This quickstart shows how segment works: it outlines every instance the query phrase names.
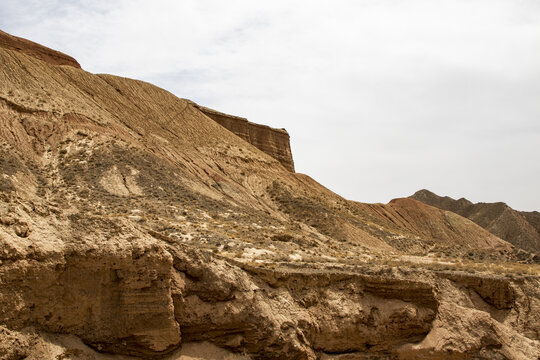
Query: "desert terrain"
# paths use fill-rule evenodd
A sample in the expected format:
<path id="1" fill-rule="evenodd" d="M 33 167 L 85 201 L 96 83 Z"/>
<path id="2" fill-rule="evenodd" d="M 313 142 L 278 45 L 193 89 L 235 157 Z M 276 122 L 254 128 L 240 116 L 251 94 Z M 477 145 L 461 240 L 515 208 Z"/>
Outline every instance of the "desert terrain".
<path id="1" fill-rule="evenodd" d="M 0 359 L 464 359 L 540 359 L 540 283 L 538 213 L 520 213 L 505 207 L 499 210 L 481 210 L 464 200 L 444 201 L 426 191 L 383 204 L 367 204 L 344 199 L 305 174 L 295 173 L 288 133 L 181 98 L 151 84 L 112 75 L 87 73 L 72 57 L 0 31 Z"/>

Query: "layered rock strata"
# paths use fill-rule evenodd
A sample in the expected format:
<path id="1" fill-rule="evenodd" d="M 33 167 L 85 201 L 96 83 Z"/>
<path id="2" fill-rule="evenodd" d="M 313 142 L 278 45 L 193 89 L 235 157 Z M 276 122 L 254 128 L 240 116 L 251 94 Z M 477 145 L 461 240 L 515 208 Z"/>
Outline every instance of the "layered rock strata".
<path id="1" fill-rule="evenodd" d="M 68 247 L 61 251 L 37 247 L 27 251 L 19 245 L 25 240 L 15 241 L 0 270 L 2 290 L 0 300 L 0 308 L 10 310 L 1 314 L 0 321 L 9 332 L 25 332 L 31 325 L 39 334 L 66 333 L 76 335 L 95 351 L 142 357 L 178 359 L 174 354 L 181 344 L 205 341 L 224 349 L 256 359 L 337 359 L 343 356 L 354 359 L 440 359 L 444 358 L 475 359 L 536 359 L 540 355 L 538 326 L 540 305 L 537 279 L 508 280 L 503 277 L 461 274 L 453 272 L 428 273 L 422 270 L 404 271 L 374 267 L 368 271 L 347 267 L 337 268 L 314 264 L 301 267 L 284 263 L 272 270 L 227 259 L 208 252 L 143 236 L 136 240 Z M 16 343 L 5 333 L 0 340 L 10 342 L 10 350 L 0 348 L 0 353 L 39 354 L 40 347 L 22 342 Z"/>
<path id="2" fill-rule="evenodd" d="M 68 65 L 77 68 L 81 68 L 80 64 L 72 57 L 60 52 L 51 49 L 31 41 L 11 35 L 0 30 L 0 47 L 20 51 L 26 54 L 34 57 L 53 65 Z"/>
<path id="3" fill-rule="evenodd" d="M 285 129 L 277 129 L 264 125 L 253 123 L 244 118 L 227 114 L 202 106 L 197 106 L 203 113 L 233 133 L 256 147 L 262 151 L 278 160 L 288 170 L 294 173 L 294 163 L 290 146 L 290 137 L 288 133 Z"/>

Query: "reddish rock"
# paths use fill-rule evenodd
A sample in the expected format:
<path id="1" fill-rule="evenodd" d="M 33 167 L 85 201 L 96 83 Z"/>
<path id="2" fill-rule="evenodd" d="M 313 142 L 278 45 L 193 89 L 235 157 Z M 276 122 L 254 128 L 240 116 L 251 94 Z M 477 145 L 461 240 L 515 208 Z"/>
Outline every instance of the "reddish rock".
<path id="1" fill-rule="evenodd" d="M 17 50 L 21 52 L 39 59 L 53 65 L 68 65 L 77 68 L 81 68 L 80 64 L 73 58 L 63 53 L 51 49 L 31 41 L 8 34 L 0 30 L 0 47 L 2 47 L 13 50 Z"/>
<path id="2" fill-rule="evenodd" d="M 290 147 L 290 138 L 288 132 L 284 129 L 277 129 L 264 125 L 253 123 L 244 118 L 219 112 L 203 106 L 197 106 L 203 113 L 227 129 L 267 154 L 275 158 L 289 171 L 294 172 L 294 164 Z"/>

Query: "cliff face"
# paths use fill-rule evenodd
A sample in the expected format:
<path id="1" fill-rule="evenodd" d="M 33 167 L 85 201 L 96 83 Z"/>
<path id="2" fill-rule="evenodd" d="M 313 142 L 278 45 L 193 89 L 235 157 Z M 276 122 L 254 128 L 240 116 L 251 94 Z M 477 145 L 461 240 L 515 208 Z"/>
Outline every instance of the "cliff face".
<path id="1" fill-rule="evenodd" d="M 290 147 L 290 137 L 286 130 L 282 129 L 276 129 L 271 127 L 250 122 L 247 119 L 219 112 L 202 106 L 197 106 L 203 113 L 227 129 L 267 154 L 275 158 L 289 171 L 294 172 L 294 164 Z"/>

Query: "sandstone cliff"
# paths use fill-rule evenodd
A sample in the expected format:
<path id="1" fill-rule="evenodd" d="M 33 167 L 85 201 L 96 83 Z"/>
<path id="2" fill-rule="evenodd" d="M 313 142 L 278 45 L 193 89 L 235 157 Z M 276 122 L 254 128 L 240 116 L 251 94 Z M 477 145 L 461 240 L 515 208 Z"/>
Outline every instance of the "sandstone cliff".
<path id="1" fill-rule="evenodd" d="M 387 204 L 364 204 L 345 200 L 305 175 L 290 172 L 274 158 L 218 124 L 193 103 L 147 83 L 109 75 L 93 75 L 74 66 L 57 66 L 18 49 L 0 45 L 0 359 L 9 359 L 253 359 L 537 359 L 540 355 L 540 269 L 520 258 L 512 245 L 459 215 L 409 199 L 397 199 Z"/>
<path id="2" fill-rule="evenodd" d="M 276 129 L 263 125 L 250 122 L 244 118 L 222 113 L 206 107 L 197 106 L 202 112 L 233 133 L 256 147 L 262 151 L 278 160 L 289 171 L 294 172 L 294 164 L 290 147 L 290 139 L 289 135 L 285 129 Z"/>

